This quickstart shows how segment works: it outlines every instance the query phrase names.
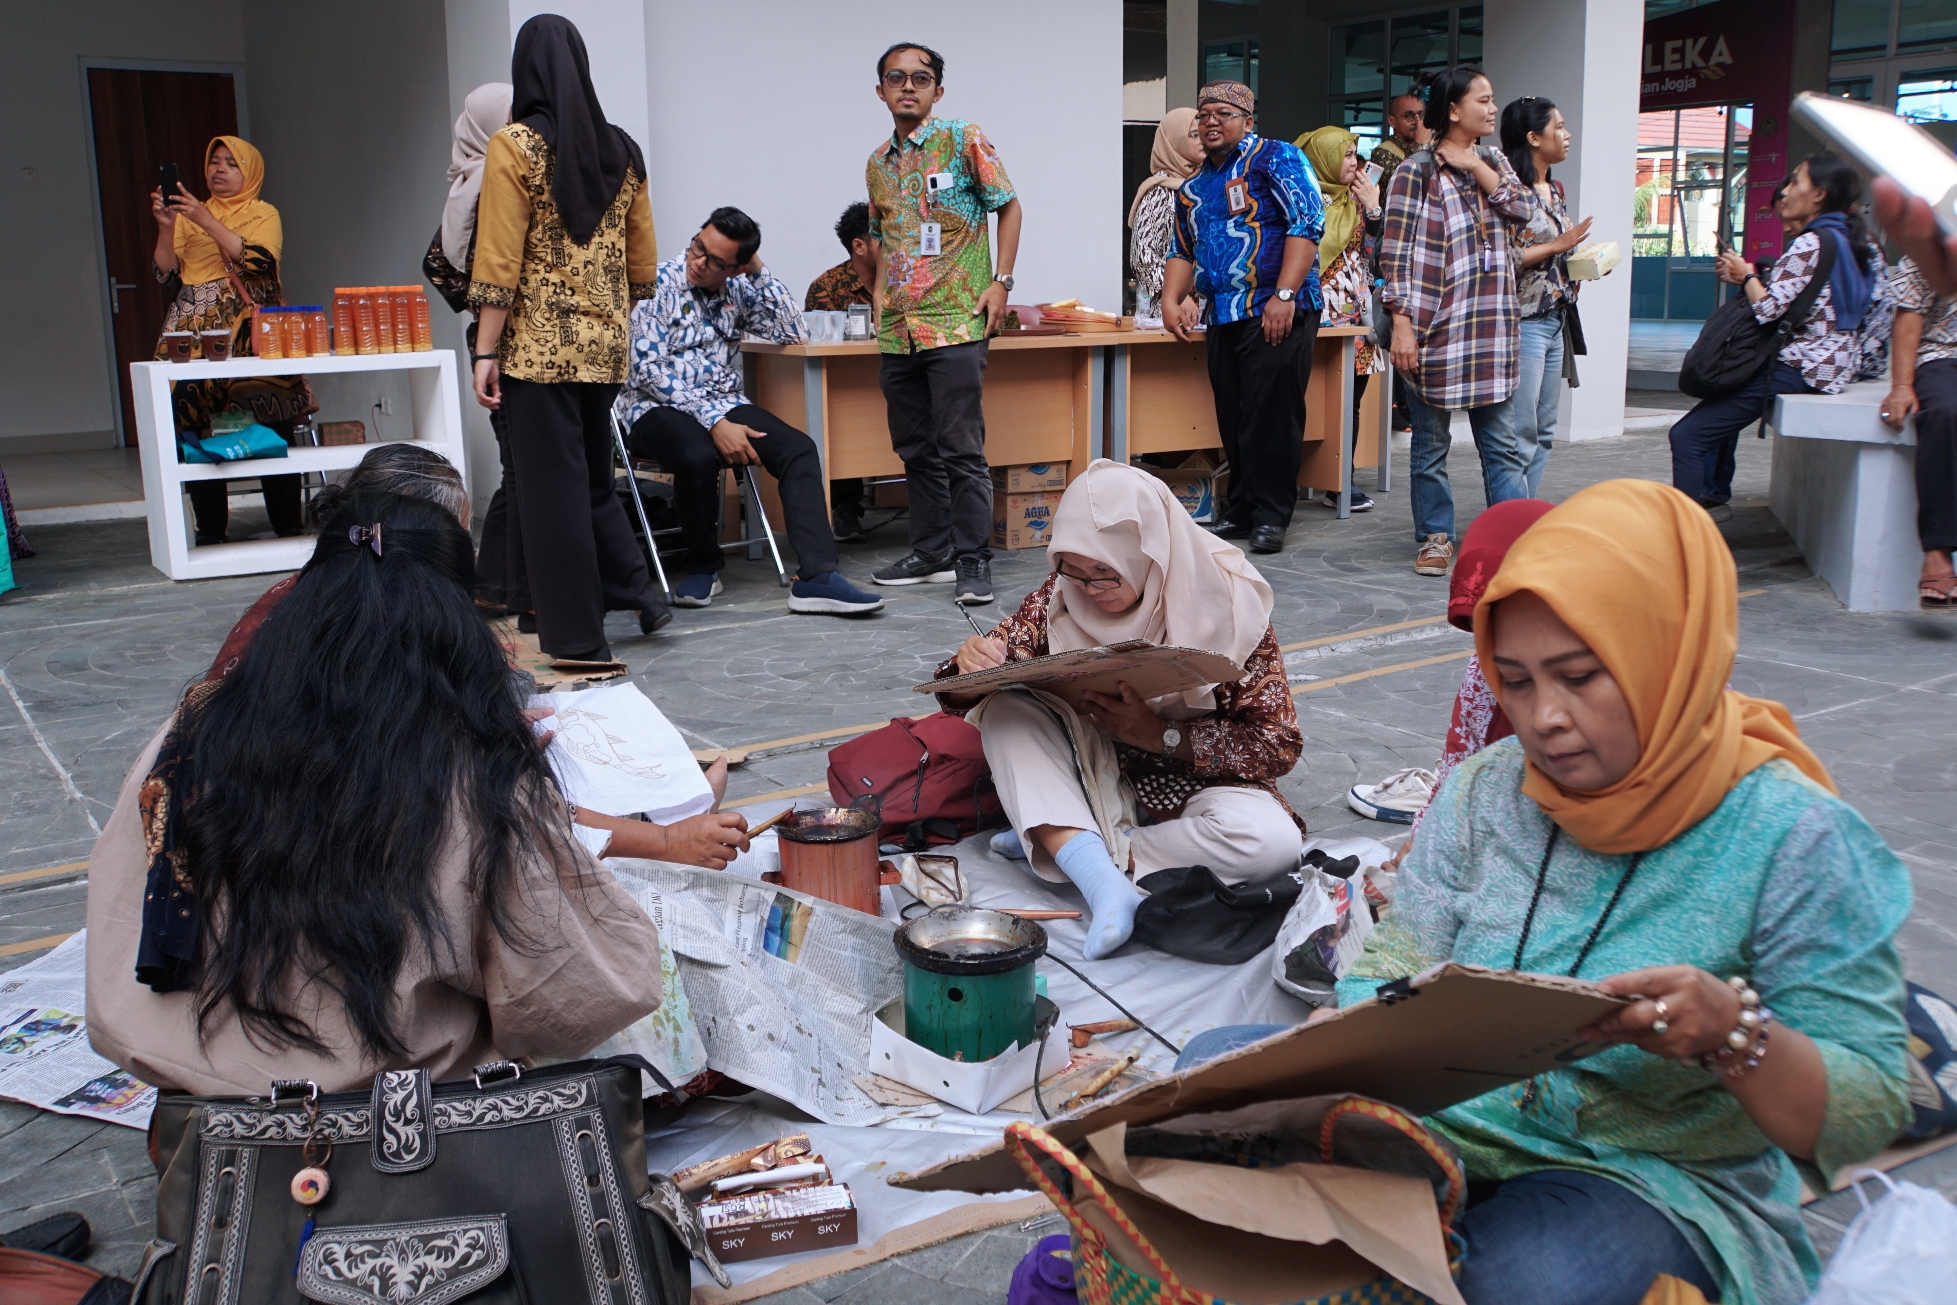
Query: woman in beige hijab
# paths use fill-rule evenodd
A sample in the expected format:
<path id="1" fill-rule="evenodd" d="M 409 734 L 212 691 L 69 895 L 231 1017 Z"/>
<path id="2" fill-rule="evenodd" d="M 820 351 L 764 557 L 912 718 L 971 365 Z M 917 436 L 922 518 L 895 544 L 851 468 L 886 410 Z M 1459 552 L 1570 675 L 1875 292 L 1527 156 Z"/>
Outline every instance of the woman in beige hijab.
<path id="1" fill-rule="evenodd" d="M 1054 573 L 987 636 L 970 638 L 937 672 L 942 679 L 1032 657 L 1135 640 L 1222 653 L 1247 669 L 1242 679 L 1144 701 L 1124 683 L 1119 696 L 1090 693 L 1077 713 L 1058 697 L 1014 690 L 979 698 L 942 696 L 945 709 L 967 716 L 980 728 L 989 765 L 1014 832 L 994 839 L 994 850 L 1029 862 L 1044 879 L 1070 879 L 1087 898 L 1091 917 L 1084 951 L 1089 960 L 1105 957 L 1128 940 L 1139 896 L 1131 880 L 1162 869 L 1202 864 L 1232 884 L 1296 868 L 1304 827 L 1274 787 L 1301 756 L 1302 738 L 1270 615 L 1273 591 L 1240 550 L 1198 527 L 1161 480 L 1138 468 L 1098 459 L 1067 490 L 1054 517 L 1048 555 Z"/>
<path id="2" fill-rule="evenodd" d="M 1127 220 L 1132 231 L 1128 257 L 1135 281 L 1135 314 L 1140 318 L 1159 320 L 1164 264 L 1173 236 L 1177 188 L 1200 166 L 1204 154 L 1195 134 L 1195 110 L 1177 107 L 1164 116 L 1158 126 L 1150 157 L 1151 175 L 1139 185 Z"/>

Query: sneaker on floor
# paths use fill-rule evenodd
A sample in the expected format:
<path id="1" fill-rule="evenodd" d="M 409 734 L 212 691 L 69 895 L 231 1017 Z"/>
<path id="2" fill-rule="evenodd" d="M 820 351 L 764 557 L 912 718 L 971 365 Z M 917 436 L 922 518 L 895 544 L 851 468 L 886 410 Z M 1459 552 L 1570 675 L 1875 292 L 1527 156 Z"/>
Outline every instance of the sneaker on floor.
<path id="1" fill-rule="evenodd" d="M 1417 552 L 1413 570 L 1418 574 L 1429 576 L 1447 576 L 1455 550 L 1447 534 L 1435 533 L 1427 536 Z"/>
<path id="2" fill-rule="evenodd" d="M 989 568 L 989 560 L 977 557 L 958 558 L 955 601 L 964 605 L 981 605 L 993 602 L 994 597 Z"/>
<path id="3" fill-rule="evenodd" d="M 837 542 L 860 542 L 867 538 L 860 512 L 837 510 L 832 513 L 832 537 Z"/>
<path id="4" fill-rule="evenodd" d="M 1358 813 L 1370 819 L 1394 823 L 1411 823 L 1415 815 L 1429 803 L 1438 780 L 1433 772 L 1423 768 L 1405 768 L 1389 775 L 1377 784 L 1357 784 L 1348 789 L 1347 804 Z"/>
<path id="5" fill-rule="evenodd" d="M 883 605 L 882 599 L 849 583 L 839 571 L 830 571 L 809 579 L 797 578 L 793 583 L 788 601 L 789 610 L 796 613 L 859 614 L 879 610 Z"/>
<path id="6" fill-rule="evenodd" d="M 958 577 L 950 557 L 932 558 L 914 551 L 904 558 L 874 572 L 872 578 L 874 583 L 887 586 L 897 586 L 924 583 L 949 583 Z"/>
<path id="7" fill-rule="evenodd" d="M 1372 510 L 1376 502 L 1355 486 L 1350 511 L 1356 513 Z M 1339 508 L 1340 493 L 1327 491 L 1318 501 L 1319 505 L 1335 511 Z"/>
<path id="8" fill-rule="evenodd" d="M 673 586 L 672 605 L 693 608 L 704 608 L 709 606 L 713 597 L 720 595 L 723 591 L 723 586 L 717 574 L 690 574 Z"/>

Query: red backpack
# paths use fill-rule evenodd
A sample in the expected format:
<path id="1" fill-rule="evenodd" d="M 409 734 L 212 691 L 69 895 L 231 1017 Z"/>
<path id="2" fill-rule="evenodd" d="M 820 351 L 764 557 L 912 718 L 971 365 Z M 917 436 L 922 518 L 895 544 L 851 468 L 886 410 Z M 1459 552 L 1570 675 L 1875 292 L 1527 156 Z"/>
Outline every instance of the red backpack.
<path id="1" fill-rule="evenodd" d="M 985 758 L 978 729 L 959 717 L 940 712 L 920 718 L 893 718 L 890 724 L 838 746 L 830 752 L 827 779 L 832 799 L 845 806 L 869 793 L 881 800 L 882 824 L 879 837 L 884 841 L 902 841 L 912 848 L 953 842 L 980 829 L 1005 824 L 1003 811 Z"/>

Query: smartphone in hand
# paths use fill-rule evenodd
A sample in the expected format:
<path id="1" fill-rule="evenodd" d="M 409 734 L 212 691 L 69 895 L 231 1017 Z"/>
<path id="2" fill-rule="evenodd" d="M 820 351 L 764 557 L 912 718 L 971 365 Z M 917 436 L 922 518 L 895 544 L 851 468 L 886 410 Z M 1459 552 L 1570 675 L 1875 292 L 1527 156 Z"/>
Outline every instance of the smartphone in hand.
<path id="1" fill-rule="evenodd" d="M 1377 186 L 1383 171 L 1380 165 L 1370 162 L 1364 165 L 1364 174 L 1368 184 Z"/>
<path id="2" fill-rule="evenodd" d="M 178 165 L 174 163 L 163 163 L 158 167 L 158 182 L 165 205 L 175 204 L 179 200 L 178 192 L 180 179 Z"/>
<path id="3" fill-rule="evenodd" d="M 1957 158 L 1948 146 L 1917 125 L 1875 106 L 1805 91 L 1793 98 L 1792 116 L 1869 172 L 1890 177 L 1904 192 L 1925 200 L 1945 237 L 1957 238 Z"/>

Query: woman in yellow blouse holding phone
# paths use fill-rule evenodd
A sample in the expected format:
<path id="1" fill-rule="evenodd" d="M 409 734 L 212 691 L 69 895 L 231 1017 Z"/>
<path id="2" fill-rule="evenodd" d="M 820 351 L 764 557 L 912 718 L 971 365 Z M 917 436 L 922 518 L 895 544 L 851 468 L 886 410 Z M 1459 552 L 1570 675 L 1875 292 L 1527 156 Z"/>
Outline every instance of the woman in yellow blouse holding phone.
<path id="1" fill-rule="evenodd" d="M 629 307 L 653 293 L 657 255 L 642 155 L 627 133 L 606 121 L 591 82 L 586 49 L 574 24 L 548 13 L 532 18 L 519 30 L 512 56 L 513 107 L 510 124 L 490 138 L 484 169 L 468 303 L 480 314 L 473 366 L 476 399 L 489 409 L 503 408 L 509 423 L 525 554 L 541 650 L 566 660 L 609 660 L 604 611 L 636 610 L 644 634 L 670 622 L 614 489 L 610 407 L 627 370 Z"/>

